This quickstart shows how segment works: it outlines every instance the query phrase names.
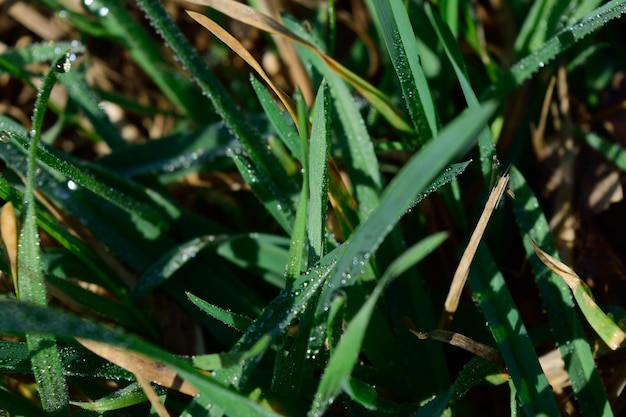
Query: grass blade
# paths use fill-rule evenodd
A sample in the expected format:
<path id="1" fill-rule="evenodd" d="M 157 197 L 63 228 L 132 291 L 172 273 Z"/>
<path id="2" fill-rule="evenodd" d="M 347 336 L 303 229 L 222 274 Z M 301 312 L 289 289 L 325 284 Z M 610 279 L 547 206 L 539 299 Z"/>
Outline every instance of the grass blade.
<path id="1" fill-rule="evenodd" d="M 490 330 L 498 346 L 517 391 L 518 398 L 527 416 L 556 416 L 560 413 L 551 389 L 543 372 L 531 341 L 503 277 L 489 251 L 483 245 L 479 245 L 476 257 L 476 268 L 471 271 L 468 282 L 472 291 L 472 295 L 486 319 Z M 534 384 L 528 383 L 533 380 Z"/>
<path id="2" fill-rule="evenodd" d="M 605 314 L 595 302 L 590 289 L 571 268 L 548 254 L 534 244 L 534 250 L 541 261 L 565 281 L 572 291 L 577 303 L 587 320 L 594 330 L 602 339 L 610 349 L 616 350 L 623 344 L 626 339 L 626 333 L 609 317 Z"/>
<path id="3" fill-rule="evenodd" d="M 341 136 L 346 138 L 339 143 L 343 151 L 344 163 L 352 181 L 361 219 L 368 217 L 374 207 L 378 204 L 380 193 L 382 189 L 382 180 L 377 159 L 375 155 L 370 137 L 362 117 L 346 84 L 318 55 L 303 47 L 297 46 L 298 51 L 303 60 L 314 66 L 323 76 L 327 82 L 333 99 L 333 104 L 341 122 L 343 132 Z M 286 18 L 284 23 L 299 36 L 308 41 L 312 41 L 300 26 Z"/>
<path id="4" fill-rule="evenodd" d="M 419 143 L 424 144 L 437 134 L 438 126 L 436 110 L 427 81 L 419 60 L 420 56 L 415 35 L 412 28 L 407 12 L 402 2 L 394 1 L 389 2 L 383 1 L 367 1 L 373 13 L 380 19 L 385 43 L 398 77 L 403 93 L 404 99 L 418 136 Z"/>
<path id="5" fill-rule="evenodd" d="M 536 257 L 532 241 L 537 242 L 546 252 L 555 257 L 557 256 L 556 248 L 550 233 L 549 225 L 536 198 L 522 175 L 515 167 L 510 167 L 511 189 L 515 195 L 513 202 L 513 210 L 523 238 L 524 247 L 535 276 L 536 282 L 543 299 L 544 308 L 550 322 L 550 326 L 559 348 L 572 384 L 572 388 L 577 398 L 582 411 L 591 415 L 604 416 L 612 415 L 606 395 L 589 345 L 585 340 L 585 332 L 578 319 L 570 292 L 563 284 L 560 278 L 556 276 Z"/>
<path id="6" fill-rule="evenodd" d="M 58 75 L 70 70 L 69 54 L 64 55 L 53 64 L 45 78 L 38 94 L 33 117 L 33 129 L 30 134 L 31 138 L 26 187 L 24 195 L 24 203 L 25 209 L 22 228 L 19 237 L 19 244 L 17 254 L 17 263 L 16 291 L 18 299 L 21 303 L 29 303 L 43 306 L 47 306 L 47 298 L 41 262 L 41 253 L 35 205 L 35 182 L 37 151 L 42 128 L 43 116 L 48 103 L 49 97 Z M 44 410 L 50 415 L 55 416 L 69 415 L 69 398 L 59 354 L 54 337 L 39 334 L 27 333 L 26 338 L 31 357 L 32 369 L 39 388 L 39 392 Z"/>
<path id="7" fill-rule="evenodd" d="M 79 337 L 85 339 L 100 341 L 116 347 L 133 351 L 159 362 L 173 369 L 179 376 L 197 389 L 201 396 L 224 410 L 230 415 L 244 415 L 252 417 L 275 417 L 279 415 L 256 403 L 246 397 L 219 384 L 213 378 L 208 377 L 192 367 L 186 362 L 164 351 L 157 347 L 130 335 L 111 329 L 99 324 L 89 322 L 69 314 L 40 306 L 20 304 L 4 301 L 0 301 L 0 316 L 7 318 L 0 322 L 0 332 L 7 333 L 19 333 L 52 334 L 61 337 L 70 338 Z"/>
<path id="8" fill-rule="evenodd" d="M 172 49 L 180 61 L 190 72 L 193 79 L 211 100 L 218 114 L 241 143 L 243 148 L 233 147 L 229 153 L 240 172 L 269 211 L 276 219 L 286 232 L 291 232 L 295 212 L 294 197 L 297 193 L 296 186 L 274 155 L 267 148 L 267 144 L 259 140 L 259 134 L 248 119 L 212 72 L 207 68 L 203 58 L 196 53 L 158 0 L 137 0 L 137 2 L 158 32 Z"/>
<path id="9" fill-rule="evenodd" d="M 464 112 L 439 134 L 438 138 L 427 145 L 409 161 L 386 189 L 379 204 L 364 223 L 360 225 L 347 242 L 341 246 L 346 249 L 329 280 L 329 286 L 335 290 L 347 285 L 351 285 L 360 272 L 359 261 L 368 260 L 392 228 L 419 197 L 421 193 L 427 192 L 427 188 L 440 171 L 444 169 L 450 159 L 469 144 L 497 107 L 496 102 L 490 102 L 479 108 Z M 320 305 L 328 304 L 332 291 L 327 291 Z"/>
<path id="10" fill-rule="evenodd" d="M 611 20 L 616 19 L 626 12 L 626 0 L 612 0 L 591 12 L 577 23 L 560 31 L 546 42 L 535 52 L 518 61 L 502 78 L 494 89 L 489 89 L 486 93 L 486 97 L 502 97 L 521 84 L 551 60 L 585 37 L 601 28 Z"/>
<path id="11" fill-rule="evenodd" d="M 447 237 L 445 233 L 440 233 L 428 237 L 415 245 L 399 256 L 387 269 L 365 303 L 361 307 L 349 324 L 345 332 L 342 336 L 327 365 L 315 396 L 314 402 L 308 414 L 315 417 L 322 416 L 341 390 L 342 386 L 346 384 L 354 366 L 367 328 L 375 306 L 386 285 L 392 280 L 400 275 L 424 258 L 444 241 Z"/>
<path id="12" fill-rule="evenodd" d="M 309 148 L 309 167 L 307 179 L 309 183 L 309 206 L 307 227 L 309 244 L 309 265 L 314 265 L 325 255 L 326 229 L 326 216 L 328 201 L 328 150 L 330 115 L 329 89 L 328 84 L 324 83 L 319 88 L 314 109 Z"/>
<path id="13" fill-rule="evenodd" d="M 189 300 L 204 312 L 222 323 L 235 329 L 241 332 L 245 332 L 249 328 L 253 321 L 252 319 L 220 308 L 209 303 L 199 298 L 192 294 L 187 293 Z"/>
<path id="14" fill-rule="evenodd" d="M 447 26 L 442 20 L 438 13 L 434 13 L 429 3 L 425 4 L 425 12 L 434 28 L 448 58 L 453 68 L 460 85 L 469 108 L 474 108 L 479 105 L 479 101 L 469 81 L 468 72 L 459 47 Z M 494 160 L 496 157 L 496 149 L 495 144 L 488 126 L 487 126 L 478 134 L 478 145 L 480 156 L 481 169 L 485 183 L 485 188 L 489 188 L 493 179 Z"/>

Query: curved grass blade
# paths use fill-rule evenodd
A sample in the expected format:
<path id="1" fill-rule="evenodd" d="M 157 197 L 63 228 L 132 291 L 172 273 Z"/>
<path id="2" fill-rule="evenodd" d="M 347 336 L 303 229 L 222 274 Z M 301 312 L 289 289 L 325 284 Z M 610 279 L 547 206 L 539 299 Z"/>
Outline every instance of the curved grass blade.
<path id="1" fill-rule="evenodd" d="M 69 50 L 73 53 L 83 53 L 85 50 L 84 46 L 79 40 L 73 40 L 69 42 L 55 42 L 55 41 L 36 43 L 30 45 L 9 50 L 0 55 L 0 61 L 5 61 L 15 68 L 23 68 L 30 64 L 48 62 L 55 60 L 62 54 Z"/>
<path id="2" fill-rule="evenodd" d="M 348 241 L 342 245 L 345 251 L 329 280 L 329 286 L 335 290 L 347 285 L 351 285 L 360 272 L 359 262 L 368 260 L 397 222 L 424 194 L 435 191 L 434 187 L 427 188 L 449 162 L 454 157 L 471 142 L 496 109 L 498 103 L 490 102 L 479 108 L 470 110 L 465 112 L 448 125 L 438 136 L 411 159 L 391 182 L 383 194 L 380 203 L 366 220 L 355 231 Z M 452 179 L 457 172 L 447 170 L 438 181 L 441 185 Z M 320 302 L 322 306 L 329 302 L 332 291 L 327 291 Z"/>
<path id="3" fill-rule="evenodd" d="M 279 87 L 271 79 L 265 72 L 262 67 L 249 51 L 234 37 L 215 22 L 207 17 L 199 13 L 191 11 L 186 11 L 189 16 L 208 30 L 217 37 L 233 51 L 238 55 L 267 83 L 277 96 L 295 121 L 297 117 L 296 111 L 293 103 L 290 97 Z"/>
<path id="4" fill-rule="evenodd" d="M 501 272 L 497 268 L 496 263 L 488 249 L 482 243 L 477 249 L 475 267 L 471 270 L 468 281 L 473 297 L 486 319 L 490 330 L 497 344 L 516 389 L 518 398 L 527 416 L 555 416 L 560 414 L 550 386 L 540 365 L 534 348 Z"/>
<path id="5" fill-rule="evenodd" d="M 132 336 L 96 323 L 89 322 L 67 313 L 39 306 L 20 304 L 4 301 L 0 301 L 0 314 L 4 319 L 0 323 L 0 333 L 20 333 L 53 334 L 59 337 L 72 338 L 76 337 L 103 342 L 119 348 L 126 349 L 148 357 L 169 367 L 176 372 L 179 376 L 197 389 L 201 396 L 230 415 L 244 415 L 252 417 L 277 417 L 277 414 L 252 401 L 245 396 L 223 386 L 216 382 L 214 378 L 208 377 L 192 367 L 186 362 L 170 354 L 151 344 Z"/>
<path id="6" fill-rule="evenodd" d="M 320 60 L 324 61 L 327 67 L 355 88 L 398 130 L 402 132 L 411 133 L 411 129 L 404 120 L 388 97 L 369 83 L 346 68 L 331 57 L 324 53 L 309 40 L 301 34 L 296 34 L 270 17 L 244 4 L 225 0 L 188 0 L 194 3 L 211 7 L 232 18 L 274 35 L 279 35 L 306 48 L 317 56 Z"/>
<path id="7" fill-rule="evenodd" d="M 405 103 L 409 111 L 420 144 L 424 144 L 437 134 L 438 126 L 436 110 L 426 78 L 420 63 L 420 56 L 415 35 L 412 28 L 407 12 L 402 2 L 394 1 L 371 1 L 367 3 L 372 8 L 371 12 L 377 16 L 381 24 L 385 43 L 402 89 Z"/>
<path id="8" fill-rule="evenodd" d="M 441 244 L 448 236 L 444 233 L 438 233 L 424 239 L 399 256 L 395 261 L 391 263 L 368 298 L 348 325 L 332 355 L 326 367 L 314 398 L 314 401 L 308 415 L 315 417 L 322 416 L 340 392 L 343 385 L 347 383 L 354 366 L 371 317 L 375 306 L 386 285 L 392 280 L 400 275 L 424 258 Z"/>
<path id="9" fill-rule="evenodd" d="M 31 135 L 30 152 L 28 156 L 28 167 L 24 197 L 24 211 L 23 224 L 19 237 L 19 244 L 17 254 L 17 263 L 16 292 L 18 301 L 43 306 L 47 306 L 47 298 L 41 262 L 41 253 L 35 205 L 35 183 L 37 150 L 41 133 L 43 118 L 49 97 L 58 75 L 67 72 L 70 68 L 69 54 L 63 56 L 54 62 L 46 76 L 37 96 L 33 118 L 33 128 Z M 26 338 L 31 358 L 32 368 L 38 388 L 44 410 L 52 416 L 60 416 L 69 414 L 69 397 L 55 338 L 41 334 L 27 333 Z"/>
<path id="10" fill-rule="evenodd" d="M 70 403 L 85 410 L 89 410 L 101 413 L 123 409 L 134 405 L 143 403 L 149 401 L 141 387 L 138 383 L 134 383 L 116 391 L 113 393 L 97 400 L 88 402 L 77 401 L 73 401 Z M 159 388 L 159 392 L 165 393 L 165 390 Z"/>
<path id="11" fill-rule="evenodd" d="M 258 197 L 283 228 L 290 234 L 295 213 L 294 198 L 297 192 L 297 188 L 275 156 L 267 148 L 267 144 L 261 140 L 253 124 L 238 107 L 223 85 L 206 66 L 204 59 L 197 54 L 158 0 L 137 0 L 137 2 L 157 31 L 172 49 L 180 61 L 190 72 L 193 79 L 211 100 L 218 114 L 241 143 L 243 150 L 233 146 L 230 152 L 240 173 L 244 176 Z"/>
<path id="12" fill-rule="evenodd" d="M 595 302 L 590 289 L 571 268 L 543 251 L 537 244 L 533 243 L 534 249 L 539 259 L 555 273 L 565 281 L 573 293 L 577 303 L 587 320 L 594 330 L 602 339 L 610 349 L 615 350 L 619 348 L 626 340 L 626 333 L 609 317 L 605 314 Z"/>
<path id="13" fill-rule="evenodd" d="M 523 238 L 523 244 L 538 287 L 543 299 L 543 306 L 550 322 L 551 330 L 556 340 L 570 378 L 571 384 L 583 414 L 602 416 L 612 416 L 611 410 L 589 345 L 586 339 L 584 330 L 578 318 L 570 292 L 563 284 L 562 280 L 556 276 L 536 257 L 532 241 L 537 242 L 549 254 L 556 258 L 557 251 L 549 230 L 549 225 L 536 198 L 522 175 L 515 167 L 511 167 L 510 172 L 511 178 L 510 187 L 515 195 L 513 202 L 513 210 Z"/>

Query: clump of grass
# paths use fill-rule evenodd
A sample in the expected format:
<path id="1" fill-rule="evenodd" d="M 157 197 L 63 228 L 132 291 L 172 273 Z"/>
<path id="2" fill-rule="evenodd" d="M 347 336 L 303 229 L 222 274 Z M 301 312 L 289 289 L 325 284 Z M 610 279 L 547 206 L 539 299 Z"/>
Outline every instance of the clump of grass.
<path id="1" fill-rule="evenodd" d="M 539 97 L 524 109 L 514 98 L 529 90 L 544 92 L 549 76 L 595 77 L 563 62 L 578 62 L 599 50 L 588 35 L 609 33 L 625 10 L 624 1 L 588 2 L 565 9 L 569 1 L 514 2 L 515 16 L 501 12 L 506 25 L 522 28 L 496 55 L 483 36 L 486 17 L 478 18 L 472 2 L 354 2 L 352 14 L 371 18 L 372 34 L 356 29 L 357 36 L 339 35 L 349 12 L 331 1 L 306 10 L 306 23 L 263 2 L 240 3 L 223 0 L 195 0 L 182 8 L 152 0 L 137 0 L 136 6 L 107 0 L 89 0 L 77 8 L 63 8 L 63 1 L 45 0 L 41 9 L 59 14 L 72 41 L 51 40 L 11 49 L 0 55 L 0 70 L 37 92 L 31 123 L 0 115 L 1 198 L 5 201 L 0 224 L 7 256 L 0 261 L 0 270 L 14 281 L 4 286 L 0 306 L 1 410 L 12 415 L 85 415 L 120 414 L 265 416 L 286 415 L 481 415 L 521 409 L 527 415 L 555 415 L 574 408 L 584 415 L 613 415 L 622 409 L 620 369 L 608 364 L 604 372 L 613 376 L 603 382 L 598 371 L 599 358 L 620 354 L 622 309 L 590 301 L 591 292 L 575 272 L 561 262 L 548 219 L 526 178 L 533 178 L 528 133 L 510 134 L 509 125 L 547 121 Z M 95 87 L 93 77 L 99 45 L 115 45 L 126 68 L 143 71 L 137 78 L 154 102 L 126 91 Z M 264 53 L 302 66 L 292 72 L 263 68 L 251 41 L 231 35 L 236 20 L 257 33 Z M 623 170 L 623 151 L 580 124 L 581 136 L 609 161 Z M 561 93 L 554 134 L 570 132 L 559 147 L 575 139 L 568 95 Z M 205 27 L 229 47 L 214 43 L 204 57 L 181 27 L 206 40 Z M 250 83 L 208 63 L 221 60 L 250 66 Z M 513 288 L 523 287 L 546 312 L 529 327 L 531 312 Z M 381 54 L 378 76 L 367 80 L 364 50 Z M 543 353 L 556 348 L 563 363 L 556 380 Z M 512 280 L 515 258 L 530 264 L 523 285 Z M 476 398 L 492 389 L 508 398 L 482 407 Z M 101 103 L 104 98 L 125 116 L 114 121 Z M 573 196 L 561 193 L 555 204 L 571 207 Z M 535 153 L 549 149 L 535 133 Z M 25 386 L 35 386 L 39 398 L 23 395 Z M 152 135 L 158 120 L 169 126 Z M 599 92 L 593 91 L 586 106 L 591 107 Z M 86 151 L 65 152 L 80 143 Z M 64 89 L 51 92 L 57 80 Z M 143 132 L 146 140 L 132 143 Z"/>

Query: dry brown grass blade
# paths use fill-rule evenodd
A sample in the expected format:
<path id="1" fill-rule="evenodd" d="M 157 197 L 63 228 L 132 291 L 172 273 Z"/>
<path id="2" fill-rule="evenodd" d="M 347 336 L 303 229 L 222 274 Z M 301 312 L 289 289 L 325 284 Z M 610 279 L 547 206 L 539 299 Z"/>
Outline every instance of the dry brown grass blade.
<path id="1" fill-rule="evenodd" d="M 293 44 L 283 37 L 275 35 L 271 35 L 275 43 L 281 58 L 285 63 L 293 85 L 299 88 L 308 106 L 312 106 L 315 99 L 315 92 L 310 78 Z M 264 12 L 273 17 L 277 22 L 281 23 L 280 8 L 280 0 L 260 0 L 259 4 Z"/>
<path id="2" fill-rule="evenodd" d="M 210 7 L 234 19 L 271 34 L 283 36 L 291 41 L 296 42 L 308 48 L 326 62 L 327 66 L 356 89 L 371 103 L 398 129 L 404 132 L 412 132 L 412 129 L 403 118 L 398 108 L 391 102 L 389 98 L 376 88 L 329 56 L 320 51 L 312 44 L 301 38 L 270 17 L 245 4 L 230 0 L 185 0 L 192 3 Z"/>
<path id="3" fill-rule="evenodd" d="M 175 371 L 163 364 L 138 353 L 104 343 L 92 340 L 77 338 L 78 342 L 97 355 L 129 371 L 137 376 L 139 383 L 141 378 L 154 382 L 161 386 L 175 390 L 190 396 L 195 396 L 198 392 L 195 387 L 179 377 Z"/>
<path id="4" fill-rule="evenodd" d="M 217 37 L 246 62 L 249 66 L 253 68 L 270 87 L 274 91 L 290 114 L 293 120 L 297 122 L 297 115 L 294 104 L 287 94 L 271 80 L 259 63 L 241 43 L 229 33 L 211 19 L 199 13 L 188 10 L 186 13 Z"/>
<path id="5" fill-rule="evenodd" d="M 4 204 L 0 213 L 0 232 L 4 246 L 6 250 L 11 269 L 11 273 L 14 279 L 17 275 L 16 273 L 19 227 L 13 204 L 10 201 Z"/>
<path id="6" fill-rule="evenodd" d="M 468 276 L 470 267 L 491 215 L 497 206 L 507 186 L 509 179 L 508 173 L 502 176 L 490 194 L 484 209 L 481 215 L 460 261 L 451 283 L 449 290 L 440 319 L 438 327 L 444 329 L 450 324 L 457 309 L 460 300 L 461 294 Z"/>
<path id="7" fill-rule="evenodd" d="M 458 347 L 478 356 L 498 364 L 502 364 L 502 359 L 499 351 L 492 347 L 475 341 L 467 336 L 454 332 L 440 329 L 436 329 L 432 331 L 423 333 L 413 330 L 408 330 L 420 339 L 432 339 Z"/>

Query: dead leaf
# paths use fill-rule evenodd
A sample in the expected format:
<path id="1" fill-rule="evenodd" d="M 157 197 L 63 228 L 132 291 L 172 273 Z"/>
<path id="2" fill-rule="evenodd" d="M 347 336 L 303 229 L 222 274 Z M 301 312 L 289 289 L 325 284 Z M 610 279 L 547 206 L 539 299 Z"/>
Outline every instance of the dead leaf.
<path id="1" fill-rule="evenodd" d="M 470 267 L 481 239 L 485 231 L 490 218 L 505 190 L 509 180 L 508 173 L 501 177 L 491 193 L 460 261 L 451 283 L 449 291 L 444 304 L 444 309 L 442 312 L 439 323 L 439 328 L 446 328 L 450 324 L 457 309 L 464 286 L 468 276 Z"/>
<path id="2" fill-rule="evenodd" d="M 498 364 L 502 364 L 502 359 L 499 351 L 492 347 L 475 341 L 467 336 L 454 332 L 440 329 L 436 329 L 432 331 L 423 333 L 410 329 L 409 331 L 415 335 L 420 339 L 433 339 L 458 347 L 473 354 Z"/>
<path id="3" fill-rule="evenodd" d="M 78 342 L 97 355 L 141 377 L 167 388 L 173 389 L 189 396 L 195 396 L 198 392 L 196 388 L 181 378 L 176 372 L 163 363 L 156 361 L 141 354 L 101 342 L 87 339 L 77 338 Z"/>

